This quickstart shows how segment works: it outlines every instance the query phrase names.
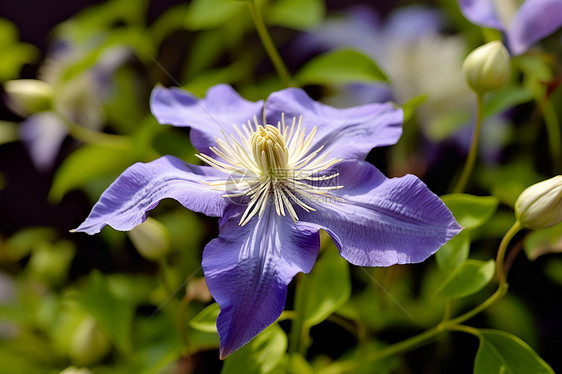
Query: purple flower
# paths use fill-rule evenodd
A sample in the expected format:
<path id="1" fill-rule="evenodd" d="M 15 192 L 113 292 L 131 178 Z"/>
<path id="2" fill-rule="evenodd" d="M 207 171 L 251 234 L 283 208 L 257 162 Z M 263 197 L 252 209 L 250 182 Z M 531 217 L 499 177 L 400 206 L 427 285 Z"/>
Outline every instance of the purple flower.
<path id="1" fill-rule="evenodd" d="M 466 52 L 465 41 L 461 36 L 443 32 L 445 21 L 439 11 L 418 5 L 398 8 L 381 19 L 372 7 L 353 7 L 337 18 L 328 19 L 319 27 L 302 36 L 294 53 L 305 51 L 321 51 L 335 48 L 352 47 L 373 58 L 390 78 L 390 82 L 374 84 L 359 84 L 349 85 L 332 90 L 333 95 L 325 100 L 336 105 L 357 105 L 377 101 L 390 99 L 400 103 L 404 103 L 416 96 L 424 94 L 426 98 L 424 103 L 416 109 L 416 118 L 424 135 L 434 142 L 440 142 L 469 121 L 474 100 L 473 95 L 460 71 Z"/>
<path id="2" fill-rule="evenodd" d="M 45 172 L 50 171 L 53 167 L 64 139 L 69 135 L 67 121 L 73 121 L 81 126 L 98 131 L 103 126 L 104 116 L 102 103 L 104 98 L 108 96 L 110 87 L 110 78 L 114 72 L 125 60 L 131 52 L 123 48 L 116 47 L 105 52 L 91 69 L 69 80 L 63 80 L 65 68 L 73 63 L 80 56 L 80 52 L 69 45 L 62 43 L 49 57 L 41 69 L 41 79 L 56 89 L 54 99 L 53 110 L 40 112 L 32 115 L 22 122 L 19 131 L 20 138 L 28 150 L 32 162 L 39 171 Z"/>
<path id="3" fill-rule="evenodd" d="M 401 135 L 402 111 L 389 103 L 337 109 L 315 102 L 301 89 L 289 88 L 272 94 L 267 101 L 248 102 L 227 85 L 219 85 L 210 89 L 205 99 L 198 99 L 181 89 L 156 87 L 151 96 L 151 110 L 160 123 L 191 127 L 191 140 L 200 152 L 199 158 L 210 166 L 189 165 L 172 156 L 166 156 L 146 164 L 138 163 L 130 167 L 104 192 L 87 219 L 75 230 L 95 234 L 107 224 L 118 230 L 129 230 L 145 220 L 147 212 L 155 207 L 162 198 L 173 198 L 189 209 L 211 216 L 219 216 L 220 234 L 204 248 L 202 264 L 209 290 L 222 309 L 216 323 L 220 339 L 220 357 L 225 357 L 245 344 L 278 318 L 284 307 L 288 284 L 297 273 L 311 271 L 319 249 L 319 230 L 323 229 L 331 235 L 342 256 L 357 266 L 385 266 L 423 261 L 462 229 L 446 206 L 416 176 L 388 179 L 373 166 L 363 160 L 373 147 L 394 144 Z"/>
<path id="4" fill-rule="evenodd" d="M 526 0 L 518 9 L 511 1 L 505 0 L 501 1 L 485 0 L 458 0 L 462 12 L 468 20 L 480 26 L 498 29 L 505 33 L 508 46 L 514 55 L 518 55 L 527 51 L 531 46 L 557 29 L 562 26 L 562 0 Z"/>

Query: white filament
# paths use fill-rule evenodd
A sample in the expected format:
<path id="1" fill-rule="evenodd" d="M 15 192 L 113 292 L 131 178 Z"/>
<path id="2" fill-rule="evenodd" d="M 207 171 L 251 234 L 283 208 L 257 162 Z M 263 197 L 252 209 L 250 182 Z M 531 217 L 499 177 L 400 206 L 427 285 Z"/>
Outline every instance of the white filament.
<path id="1" fill-rule="evenodd" d="M 342 186 L 317 186 L 308 182 L 328 180 L 337 177 L 338 173 L 318 176 L 316 175 L 342 160 L 333 158 L 326 161 L 328 154 L 318 156 L 323 146 L 310 153 L 309 151 L 318 127 L 315 127 L 306 137 L 301 116 L 297 122 L 295 117 L 290 126 L 286 126 L 284 114 L 277 126 L 267 125 L 263 126 L 258 124 L 255 116 L 253 125 L 250 120 L 240 129 L 234 124 L 234 129 L 237 136 L 223 134 L 223 139 L 216 138 L 217 146 L 209 149 L 222 160 L 218 160 L 204 154 L 197 155 L 201 160 L 218 170 L 228 174 L 230 178 L 209 183 L 213 189 L 227 191 L 224 197 L 231 198 L 246 196 L 250 199 L 239 224 L 244 225 L 256 214 L 261 218 L 270 197 L 272 198 L 277 214 L 284 216 L 288 214 L 295 223 L 299 219 L 293 205 L 298 205 L 307 212 L 316 210 L 306 201 L 318 196 L 326 196 L 330 191 L 342 188 Z M 331 195 L 331 199 L 342 200 Z"/>

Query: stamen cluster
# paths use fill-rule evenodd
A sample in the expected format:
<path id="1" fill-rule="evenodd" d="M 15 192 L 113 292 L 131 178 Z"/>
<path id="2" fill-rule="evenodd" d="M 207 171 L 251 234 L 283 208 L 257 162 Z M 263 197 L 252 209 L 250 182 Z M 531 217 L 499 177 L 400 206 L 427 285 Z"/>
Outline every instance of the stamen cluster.
<path id="1" fill-rule="evenodd" d="M 216 159 L 204 154 L 196 155 L 203 161 L 216 169 L 228 174 L 229 178 L 209 183 L 212 188 L 226 191 L 225 198 L 248 197 L 247 207 L 240 221 L 240 225 L 245 225 L 256 213 L 260 218 L 271 198 L 278 215 L 286 216 L 286 212 L 296 222 L 298 217 L 293 205 L 296 204 L 306 211 L 316 211 L 310 204 L 319 196 L 325 196 L 331 191 L 343 187 L 338 185 L 318 186 L 319 182 L 337 177 L 338 173 L 334 172 L 323 175 L 319 175 L 341 160 L 333 158 L 327 161 L 328 153 L 319 155 L 324 146 L 309 152 L 314 137 L 317 131 L 317 126 L 306 136 L 301 116 L 298 121 L 294 117 L 291 126 L 286 126 L 284 114 L 276 126 L 267 124 L 259 125 L 255 116 L 253 125 L 250 120 L 240 129 L 234 124 L 235 133 L 239 136 L 232 135 L 228 136 L 223 132 L 223 139 L 216 138 L 217 146 L 209 149 L 222 160 Z M 331 199 L 342 200 L 331 195 Z"/>

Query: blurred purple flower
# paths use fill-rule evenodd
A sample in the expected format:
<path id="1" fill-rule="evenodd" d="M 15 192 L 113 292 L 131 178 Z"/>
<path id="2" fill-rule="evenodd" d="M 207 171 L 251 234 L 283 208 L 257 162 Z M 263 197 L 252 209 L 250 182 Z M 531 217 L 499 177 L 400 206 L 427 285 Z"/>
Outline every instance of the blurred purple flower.
<path id="1" fill-rule="evenodd" d="M 209 290 L 221 309 L 217 322 L 221 359 L 238 349 L 278 318 L 284 307 L 289 281 L 299 272 L 310 272 L 319 251 L 319 230 L 323 229 L 331 235 L 342 256 L 353 264 L 361 266 L 385 266 L 423 261 L 462 229 L 446 206 L 414 175 L 388 179 L 373 166 L 363 160 L 373 147 L 394 144 L 401 136 L 402 111 L 387 103 L 366 105 L 344 109 L 336 109 L 314 101 L 301 89 L 290 88 L 271 94 L 267 101 L 250 102 L 240 97 L 229 85 L 219 85 L 210 89 L 202 100 L 180 89 L 154 88 L 151 99 L 151 110 L 160 123 L 191 127 L 192 142 L 201 153 L 198 157 L 210 166 L 193 166 L 171 156 L 165 156 L 149 163 L 137 163 L 129 168 L 104 192 L 88 217 L 75 231 L 97 234 L 106 224 L 118 230 L 129 230 L 144 221 L 148 212 L 163 198 L 173 198 L 190 210 L 212 216 L 219 216 L 220 234 L 204 248 L 202 264 Z"/>
<path id="2" fill-rule="evenodd" d="M 68 133 L 68 127 L 65 121 L 72 121 L 80 125 L 93 130 L 99 130 L 103 124 L 104 118 L 102 100 L 108 94 L 109 78 L 128 56 L 129 52 L 124 48 L 116 48 L 106 51 L 92 68 L 69 80 L 63 78 L 65 69 L 83 58 L 80 52 L 62 42 L 50 55 L 40 70 L 40 78 L 55 88 L 53 110 L 41 112 L 32 115 L 22 122 L 19 128 L 19 137 L 26 147 L 36 168 L 41 171 L 51 171 L 61 146 Z"/>
<path id="3" fill-rule="evenodd" d="M 459 36 L 442 34 L 443 23 L 441 14 L 436 10 L 421 6 L 410 6 L 396 9 L 385 18 L 383 23 L 371 7 L 354 7 L 339 17 L 328 20 L 321 26 L 302 37 L 297 47 L 300 50 L 319 52 L 334 48 L 353 47 L 369 56 L 380 65 L 390 79 L 389 83 L 371 84 L 357 84 L 340 87 L 333 96 L 326 100 L 333 105 L 356 105 L 375 101 L 391 99 L 403 104 L 414 97 L 425 94 L 427 99 L 417 110 L 418 118 L 425 135 L 434 141 L 440 141 L 453 133 L 456 129 L 469 121 L 473 96 L 463 76 L 459 74 L 466 51 L 465 41 Z"/>
<path id="4" fill-rule="evenodd" d="M 524 53 L 535 43 L 552 33 L 562 25 L 562 0 L 527 0 L 519 7 L 510 0 L 495 1 L 491 0 L 458 0 L 462 12 L 469 21 L 481 26 L 501 30 L 505 34 L 508 47 L 515 56 Z"/>

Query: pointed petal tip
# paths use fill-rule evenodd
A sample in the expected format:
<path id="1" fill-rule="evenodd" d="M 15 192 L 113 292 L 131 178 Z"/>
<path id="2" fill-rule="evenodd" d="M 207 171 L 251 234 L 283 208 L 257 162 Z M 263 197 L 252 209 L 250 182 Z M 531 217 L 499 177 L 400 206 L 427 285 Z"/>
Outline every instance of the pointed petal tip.
<path id="1" fill-rule="evenodd" d="M 231 351 L 227 351 L 223 348 L 221 348 L 219 352 L 219 359 L 222 361 L 226 359 L 232 352 Z"/>

